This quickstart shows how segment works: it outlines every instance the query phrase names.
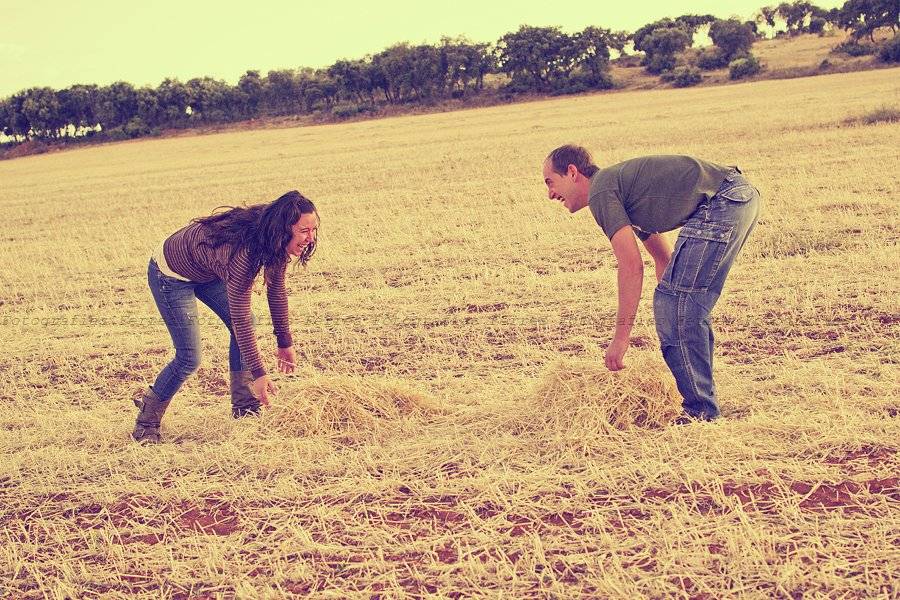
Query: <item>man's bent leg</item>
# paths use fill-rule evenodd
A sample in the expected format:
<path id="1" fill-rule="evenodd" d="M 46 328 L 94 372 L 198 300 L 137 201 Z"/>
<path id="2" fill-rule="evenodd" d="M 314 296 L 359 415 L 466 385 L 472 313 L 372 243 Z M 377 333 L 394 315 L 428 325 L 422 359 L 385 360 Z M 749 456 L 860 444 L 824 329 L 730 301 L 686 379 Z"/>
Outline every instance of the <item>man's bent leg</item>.
<path id="1" fill-rule="evenodd" d="M 723 288 L 725 280 L 735 259 L 756 222 L 759 210 L 759 194 L 739 172 L 733 172 L 722 185 L 719 192 L 710 201 L 703 203 L 681 229 L 670 263 L 654 293 L 654 312 L 663 355 L 675 378 L 678 388 L 684 399 L 684 408 L 690 416 L 708 419 L 715 418 L 719 413 L 712 374 L 713 334 L 710 323 L 710 315 Z"/>
<path id="2" fill-rule="evenodd" d="M 656 326 L 665 362 L 673 374 L 678 389 L 683 398 L 683 408 L 692 417 L 710 420 L 720 416 L 712 373 L 712 332 L 709 320 L 710 309 L 698 302 L 689 292 L 664 291 L 657 288 L 654 294 L 654 310 Z"/>

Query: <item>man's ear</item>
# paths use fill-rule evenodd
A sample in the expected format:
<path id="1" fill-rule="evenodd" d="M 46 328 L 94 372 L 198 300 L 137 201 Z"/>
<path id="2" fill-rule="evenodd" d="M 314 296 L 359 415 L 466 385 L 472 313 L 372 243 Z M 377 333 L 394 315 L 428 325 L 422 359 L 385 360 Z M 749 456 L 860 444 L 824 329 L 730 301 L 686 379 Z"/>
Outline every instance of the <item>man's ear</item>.
<path id="1" fill-rule="evenodd" d="M 569 164 L 567 168 L 567 176 L 574 177 L 579 173 L 578 169 L 577 168 L 574 164 Z"/>

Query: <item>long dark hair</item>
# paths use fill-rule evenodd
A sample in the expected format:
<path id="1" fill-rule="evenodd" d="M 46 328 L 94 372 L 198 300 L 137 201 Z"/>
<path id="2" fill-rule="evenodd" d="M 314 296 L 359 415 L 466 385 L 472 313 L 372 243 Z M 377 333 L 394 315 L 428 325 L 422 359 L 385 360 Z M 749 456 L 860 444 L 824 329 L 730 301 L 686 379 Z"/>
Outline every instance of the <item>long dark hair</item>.
<path id="1" fill-rule="evenodd" d="M 249 258 L 257 273 L 261 267 L 272 268 L 286 264 L 289 258 L 286 247 L 293 235 L 292 227 L 303 214 L 318 214 L 313 203 L 299 192 L 292 190 L 284 194 L 276 200 L 268 204 L 260 204 L 243 207 L 218 207 L 225 210 L 205 217 L 197 218 L 193 222 L 204 224 L 209 228 L 209 245 L 215 248 L 225 244 L 232 245 L 232 257 L 242 246 L 247 248 Z M 305 266 L 316 250 L 317 239 L 305 247 L 299 258 L 300 263 Z"/>

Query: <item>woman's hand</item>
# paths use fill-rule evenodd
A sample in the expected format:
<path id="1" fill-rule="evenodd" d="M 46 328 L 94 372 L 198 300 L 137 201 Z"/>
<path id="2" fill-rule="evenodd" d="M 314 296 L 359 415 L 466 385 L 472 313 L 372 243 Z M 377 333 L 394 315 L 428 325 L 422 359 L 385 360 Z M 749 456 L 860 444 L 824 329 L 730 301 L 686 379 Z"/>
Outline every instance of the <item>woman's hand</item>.
<path id="1" fill-rule="evenodd" d="M 296 366 L 296 354 L 292 346 L 284 348 L 278 348 L 277 355 L 278 370 L 283 373 L 293 373 Z"/>
<path id="2" fill-rule="evenodd" d="M 268 407 L 269 405 L 269 395 L 277 395 L 277 389 L 268 375 L 263 375 L 253 381 L 250 385 L 251 392 L 259 400 L 261 404 Z"/>

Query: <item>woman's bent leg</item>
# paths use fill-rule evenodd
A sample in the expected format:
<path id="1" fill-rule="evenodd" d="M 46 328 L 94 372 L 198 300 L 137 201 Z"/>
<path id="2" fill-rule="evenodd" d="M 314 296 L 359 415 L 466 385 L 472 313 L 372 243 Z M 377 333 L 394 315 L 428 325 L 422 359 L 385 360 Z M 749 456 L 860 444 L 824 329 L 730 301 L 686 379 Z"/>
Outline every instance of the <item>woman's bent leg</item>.
<path id="1" fill-rule="evenodd" d="M 139 410 L 132 436 L 136 441 L 143 443 L 159 443 L 161 420 L 172 398 L 185 380 L 199 366 L 200 352 L 196 302 L 192 290 L 193 284 L 167 277 L 160 272 L 155 262 L 152 258 L 148 267 L 148 284 L 161 315 L 171 335 L 176 351 L 175 357 L 161 372 L 153 385 L 134 401 Z"/>
<path id="2" fill-rule="evenodd" d="M 225 286 L 222 282 L 199 285 L 196 290 L 197 297 L 216 313 L 228 328 L 230 333 L 229 358 L 229 368 L 230 392 L 232 408 L 232 417 L 239 418 L 244 416 L 260 414 L 260 401 L 254 397 L 249 385 L 253 380 L 251 373 L 244 365 L 233 329 Z M 256 318 L 251 313 L 252 323 L 256 325 Z"/>
<path id="3" fill-rule="evenodd" d="M 161 371 L 152 387 L 157 396 L 164 401 L 170 400 L 189 376 L 199 368 L 201 356 L 197 305 L 194 290 L 195 284 L 174 279 L 161 274 L 152 260 L 148 273 L 148 283 L 157 306 L 170 334 L 175 350 L 175 357 Z"/>

